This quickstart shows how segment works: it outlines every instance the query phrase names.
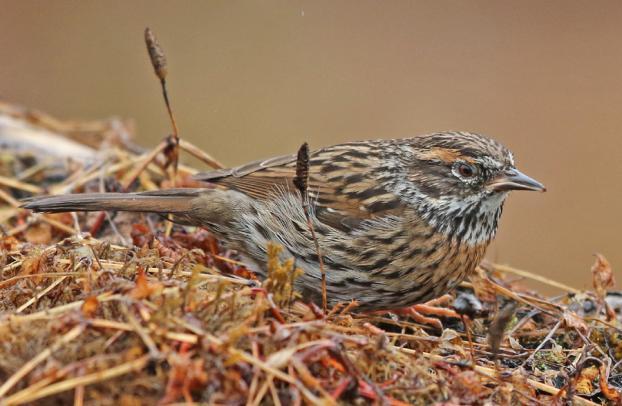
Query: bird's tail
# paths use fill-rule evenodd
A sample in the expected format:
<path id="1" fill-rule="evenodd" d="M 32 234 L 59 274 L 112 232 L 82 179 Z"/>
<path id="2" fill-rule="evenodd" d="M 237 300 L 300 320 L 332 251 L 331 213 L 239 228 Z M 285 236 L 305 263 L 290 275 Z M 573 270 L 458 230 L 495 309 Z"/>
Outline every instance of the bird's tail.
<path id="1" fill-rule="evenodd" d="M 149 212 L 164 214 L 177 214 L 188 213 L 192 208 L 192 200 L 207 189 L 168 189 L 155 191 L 136 193 L 99 193 L 71 194 L 37 197 L 30 199 L 24 203 L 21 207 L 39 212 L 99 211 L 116 211 Z"/>

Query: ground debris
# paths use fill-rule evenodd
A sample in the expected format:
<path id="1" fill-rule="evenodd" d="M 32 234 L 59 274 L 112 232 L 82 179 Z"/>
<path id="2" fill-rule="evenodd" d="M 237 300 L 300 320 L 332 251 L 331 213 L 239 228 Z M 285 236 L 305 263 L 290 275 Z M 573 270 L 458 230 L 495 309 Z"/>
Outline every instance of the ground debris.
<path id="1" fill-rule="evenodd" d="M 270 246 L 269 279 L 259 282 L 235 253 L 224 249 L 207 230 L 168 224 L 157 216 L 129 214 L 33 214 L 17 207 L 18 200 L 37 194 L 70 191 L 116 190 L 134 168 L 144 162 L 138 152 L 117 143 L 98 156 L 101 162 L 49 163 L 19 151 L 2 150 L 0 189 L 0 404 L 87 402 L 101 404 L 163 404 L 179 402 L 202 402 L 212 404 L 419 404 L 560 404 L 569 399 L 578 405 L 619 403 L 622 384 L 622 340 L 619 292 L 613 291 L 613 271 L 601 255 L 592 271 L 595 292 L 583 292 L 537 276 L 539 282 L 560 288 L 564 294 L 550 300 L 520 286 L 515 275 L 529 278 L 531 273 L 488 263 L 455 293 L 454 307 L 468 317 L 470 334 L 467 338 L 464 320 L 445 319 L 442 333 L 404 317 L 357 313 L 355 303 L 324 311 L 313 303 L 306 303 L 292 286 L 300 272 L 291 259 L 281 258 L 278 246 Z M 131 183 L 131 190 L 151 190 L 172 183 L 158 156 Z M 66 123 L 47 117 L 46 131 L 81 128 L 79 122 Z M 180 164 L 175 185 L 190 185 L 189 176 L 197 170 Z M 104 126 L 92 139 L 111 139 L 114 127 Z"/>

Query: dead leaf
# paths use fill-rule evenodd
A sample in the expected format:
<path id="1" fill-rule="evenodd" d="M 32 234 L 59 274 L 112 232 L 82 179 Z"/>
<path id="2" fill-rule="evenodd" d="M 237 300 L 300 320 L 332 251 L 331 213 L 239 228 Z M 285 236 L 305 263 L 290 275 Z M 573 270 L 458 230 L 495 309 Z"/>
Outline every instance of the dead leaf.
<path id="1" fill-rule="evenodd" d="M 183 396 L 187 403 L 192 402 L 191 392 L 199 388 L 204 387 L 208 380 L 208 376 L 205 370 L 204 359 L 192 359 L 192 353 L 186 351 L 182 348 L 179 352 L 174 352 L 169 355 L 167 360 L 171 366 L 165 391 L 164 397 L 161 399 L 160 404 L 166 404 L 171 403 Z"/>
<path id="2" fill-rule="evenodd" d="M 23 260 L 21 271 L 18 273 L 21 275 L 30 275 L 35 274 L 40 272 L 40 268 L 42 265 L 42 255 L 34 255 L 30 256 Z M 40 278 L 36 278 L 32 280 L 38 283 L 40 280 Z"/>
<path id="3" fill-rule="evenodd" d="M 584 319 L 577 315 L 576 313 L 569 310 L 565 310 L 563 314 L 563 325 L 568 328 L 573 328 L 583 334 L 587 334 L 588 327 Z"/>
<path id="4" fill-rule="evenodd" d="M 618 403 L 622 400 L 622 396 L 621 392 L 615 389 L 610 387 L 607 380 L 608 376 L 608 367 L 603 363 L 600 367 L 600 374 L 599 385 L 601 390 L 603 394 L 607 399 Z"/>
<path id="5" fill-rule="evenodd" d="M 286 348 L 270 355 L 267 359 L 266 364 L 273 368 L 278 369 L 282 368 L 288 364 L 293 356 L 299 349 L 296 347 L 289 347 L 291 348 Z"/>
<path id="6" fill-rule="evenodd" d="M 132 298 L 137 299 L 143 299 L 148 297 L 157 291 L 161 290 L 164 286 L 158 282 L 149 282 L 147 277 L 143 268 L 138 268 L 138 274 L 135 281 L 136 286 L 131 290 L 129 294 Z"/>
<path id="7" fill-rule="evenodd" d="M 480 267 L 478 267 L 469 278 L 473 286 L 474 293 L 479 300 L 483 302 L 492 303 L 496 302 L 496 291 L 492 286 L 487 276 L 485 271 Z"/>
<path id="8" fill-rule="evenodd" d="M 81 308 L 82 313 L 85 317 L 90 318 L 92 318 L 97 310 L 99 306 L 99 302 L 95 296 L 89 296 L 84 302 Z"/>
<path id="9" fill-rule="evenodd" d="M 603 255 L 596 253 L 596 261 L 591 269 L 592 273 L 592 280 L 593 286 L 597 295 L 600 299 L 604 299 L 608 289 L 615 287 L 615 281 L 610 264 Z"/>
<path id="10" fill-rule="evenodd" d="M 517 351 L 524 351 L 525 349 L 516 338 L 509 336 L 511 337 L 508 337 L 509 346 L 514 350 Z"/>
<path id="11" fill-rule="evenodd" d="M 133 395 L 129 394 L 123 394 L 120 399 L 119 404 L 122 406 L 140 406 L 144 403 L 143 402 L 144 399 L 138 396 Z"/>
<path id="12" fill-rule="evenodd" d="M 12 236 L 8 236 L 4 237 L 0 237 L 0 249 L 4 250 L 5 251 L 13 251 L 19 248 L 20 243 L 17 238 L 16 238 Z"/>
<path id="13" fill-rule="evenodd" d="M 25 231 L 24 236 L 27 241 L 33 244 L 49 244 L 52 238 L 52 231 L 51 226 L 47 223 L 37 223 L 32 225 Z"/>

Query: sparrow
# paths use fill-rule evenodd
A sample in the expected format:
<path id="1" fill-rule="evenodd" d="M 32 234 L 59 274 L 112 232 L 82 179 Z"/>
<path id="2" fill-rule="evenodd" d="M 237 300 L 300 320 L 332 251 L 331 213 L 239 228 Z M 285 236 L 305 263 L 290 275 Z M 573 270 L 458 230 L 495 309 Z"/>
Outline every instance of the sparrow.
<path id="1" fill-rule="evenodd" d="M 313 151 L 309 156 L 307 206 L 324 264 L 329 305 L 356 300 L 362 311 L 399 309 L 428 301 L 447 293 L 474 271 L 495 235 L 506 197 L 512 190 L 545 191 L 544 185 L 516 170 L 513 154 L 497 141 L 479 134 L 464 132 L 440 132 L 411 138 L 352 142 L 327 147 Z M 38 197 L 26 202 L 22 207 L 39 212 L 49 212 L 119 210 L 173 215 L 177 222 L 206 228 L 240 254 L 245 262 L 261 277 L 265 277 L 268 242 L 274 242 L 282 246 L 282 259 L 293 257 L 304 273 L 296 281 L 296 287 L 309 301 L 321 298 L 321 277 L 318 254 L 307 221 L 300 192 L 294 183 L 296 175 L 296 154 L 252 162 L 238 167 L 199 174 L 195 179 L 212 184 L 202 188 L 172 189 L 133 193 L 90 193 Z"/>

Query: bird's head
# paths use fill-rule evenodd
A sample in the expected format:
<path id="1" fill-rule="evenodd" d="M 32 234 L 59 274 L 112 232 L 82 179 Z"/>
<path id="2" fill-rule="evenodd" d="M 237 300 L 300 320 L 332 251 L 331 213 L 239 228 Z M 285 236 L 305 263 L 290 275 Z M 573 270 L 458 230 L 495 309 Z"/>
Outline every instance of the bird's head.
<path id="1" fill-rule="evenodd" d="M 516 169 L 512 153 L 497 141 L 478 134 L 463 132 L 442 132 L 408 139 L 402 147 L 408 149 L 408 162 L 404 162 L 404 167 L 408 168 L 403 179 L 409 187 L 404 188 L 403 198 L 410 200 L 420 211 L 423 216 L 436 226 L 446 232 L 467 234 L 474 231 L 468 229 L 472 223 L 484 222 L 484 231 L 470 237 L 475 242 L 492 238 L 505 199 L 509 191 L 518 190 L 545 191 L 545 186 Z"/>

